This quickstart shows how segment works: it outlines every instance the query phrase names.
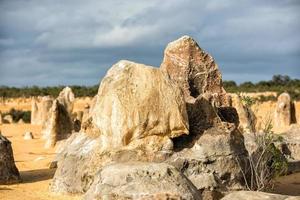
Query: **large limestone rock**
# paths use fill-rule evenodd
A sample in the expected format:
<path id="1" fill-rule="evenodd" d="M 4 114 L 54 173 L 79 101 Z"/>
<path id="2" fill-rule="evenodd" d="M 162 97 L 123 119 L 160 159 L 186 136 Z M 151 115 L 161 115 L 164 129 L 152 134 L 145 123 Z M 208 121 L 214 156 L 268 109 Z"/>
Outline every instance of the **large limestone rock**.
<path id="1" fill-rule="evenodd" d="M 229 107 L 231 99 L 226 93 L 222 86 L 222 81 L 221 74 L 213 58 L 202 50 L 194 40 L 188 36 L 184 36 L 168 45 L 164 53 L 164 59 L 161 68 L 164 72 L 170 76 L 172 80 L 176 81 L 184 91 L 190 128 L 190 135 L 178 137 L 173 139 L 175 152 L 167 161 L 174 165 L 190 179 L 199 190 L 218 190 L 239 189 L 243 188 L 243 179 L 241 167 L 243 167 L 244 162 L 244 158 L 247 154 L 241 133 L 236 128 L 238 122 L 237 115 L 233 108 Z"/>
<path id="2" fill-rule="evenodd" d="M 99 131 L 98 135 L 102 140 L 102 149 L 118 148 L 150 136 L 154 137 L 163 137 L 172 138 L 188 133 L 188 125 L 185 105 L 181 92 L 175 84 L 158 69 L 143 65 L 127 61 L 120 61 L 110 69 L 105 77 L 102 81 L 98 93 L 98 97 L 92 112 L 92 120 L 95 126 Z"/>
<path id="3" fill-rule="evenodd" d="M 73 108 L 74 99 L 74 95 L 72 91 L 69 87 L 65 87 L 59 95 L 57 99 L 54 100 L 51 108 L 49 112 L 49 118 L 46 124 L 43 128 L 42 132 L 43 136 L 46 140 L 45 148 L 55 147 L 56 142 L 67 138 L 71 135 L 73 128 L 72 112 Z"/>
<path id="4" fill-rule="evenodd" d="M 283 153 L 288 157 L 294 160 L 296 160 L 300 161 L 300 125 L 293 124 L 290 128 L 290 129 L 283 133 L 282 136 L 284 139 L 283 143 L 281 145 Z"/>
<path id="5" fill-rule="evenodd" d="M 21 180 L 18 169 L 17 168 L 14 162 L 13 151 L 11 146 L 11 142 L 5 137 L 0 133 L 0 184 L 10 184 L 20 182 Z"/>
<path id="6" fill-rule="evenodd" d="M 240 191 L 236 192 L 233 192 L 225 196 L 222 200 L 300 200 L 300 197 L 283 195 L 267 193 L 263 192 L 251 191 Z"/>
<path id="7" fill-rule="evenodd" d="M 222 81 L 221 74 L 219 70 L 217 65 L 212 57 L 200 48 L 198 44 L 191 37 L 187 36 L 183 36 L 177 40 L 172 42 L 168 44 L 164 52 L 164 57 L 163 61 L 161 65 L 162 70 L 166 71 L 169 76 L 177 82 L 183 88 L 185 96 L 187 100 L 198 97 L 199 95 L 207 92 L 212 93 L 223 93 Z"/>
<path id="8" fill-rule="evenodd" d="M 38 98 L 34 97 L 32 98 L 31 107 L 31 124 L 36 125 L 40 125 L 45 126 L 45 124 L 50 116 L 50 110 L 52 106 L 53 102 L 53 98 L 49 96 L 44 96 Z"/>
<path id="9" fill-rule="evenodd" d="M 291 104 L 291 99 L 289 94 L 287 93 L 282 93 L 278 98 L 274 115 L 274 128 L 278 130 L 282 130 L 288 128 L 292 121 L 291 109 L 292 105 Z"/>
<path id="10" fill-rule="evenodd" d="M 232 105 L 236 110 L 238 114 L 239 122 L 239 129 L 243 132 L 250 133 L 254 133 L 255 131 L 255 126 L 256 122 L 254 113 L 248 108 L 245 106 L 244 105 L 241 99 L 241 97 L 236 94 L 232 94 L 230 95 L 232 100 L 232 102 L 231 100 Z"/>
<path id="11" fill-rule="evenodd" d="M 176 84 L 157 68 L 152 67 L 127 61 L 120 61 L 111 68 L 101 83 L 94 105 L 91 106 L 91 116 L 83 125 L 80 133 L 73 134 L 66 142 L 63 149 L 57 158 L 58 162 L 58 167 L 51 186 L 51 191 L 62 192 L 69 192 L 74 193 L 87 191 L 93 181 L 95 175 L 104 165 L 114 161 L 151 161 L 164 160 L 164 156 L 171 152 L 173 148 L 173 143 L 170 138 L 177 137 L 184 134 L 188 134 L 188 122 L 185 104 L 182 92 Z"/>
<path id="12" fill-rule="evenodd" d="M 165 197 L 163 199 L 174 199 L 199 200 L 201 199 L 201 195 L 194 186 L 183 174 L 176 170 L 176 168 L 170 165 L 163 163 L 154 163 L 132 162 L 127 163 L 119 163 L 106 166 L 98 172 L 92 185 L 85 195 L 85 200 L 110 199 L 159 199 L 159 197 Z"/>

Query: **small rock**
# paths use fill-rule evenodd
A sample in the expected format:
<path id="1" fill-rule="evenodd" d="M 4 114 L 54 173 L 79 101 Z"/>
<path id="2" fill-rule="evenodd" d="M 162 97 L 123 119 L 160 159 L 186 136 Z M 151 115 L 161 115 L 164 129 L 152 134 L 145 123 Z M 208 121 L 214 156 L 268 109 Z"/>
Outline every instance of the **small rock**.
<path id="1" fill-rule="evenodd" d="M 26 140 L 32 140 L 34 137 L 32 133 L 33 132 L 26 131 L 28 132 L 25 132 L 23 139 Z"/>

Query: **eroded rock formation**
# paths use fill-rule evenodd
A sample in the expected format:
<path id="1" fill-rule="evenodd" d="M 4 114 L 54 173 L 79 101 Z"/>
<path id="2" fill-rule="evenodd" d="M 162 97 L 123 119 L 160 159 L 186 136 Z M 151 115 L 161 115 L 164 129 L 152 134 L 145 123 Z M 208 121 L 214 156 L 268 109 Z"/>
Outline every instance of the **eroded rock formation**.
<path id="1" fill-rule="evenodd" d="M 46 140 L 45 148 L 47 148 L 54 147 L 57 141 L 62 140 L 67 138 L 71 135 L 73 128 L 72 114 L 74 98 L 74 95 L 72 91 L 69 87 L 65 87 L 59 95 L 57 99 L 54 100 L 51 108 L 49 111 L 49 119 L 48 119 L 46 124 L 43 128 L 42 132 L 43 136 Z"/>
<path id="2" fill-rule="evenodd" d="M 292 120 L 292 114 L 291 110 L 292 108 L 292 104 L 290 96 L 288 93 L 282 93 L 278 98 L 274 115 L 274 127 L 278 129 L 283 129 L 287 127 L 291 124 Z"/>
<path id="3" fill-rule="evenodd" d="M 52 106 L 53 100 L 54 99 L 49 96 L 46 96 L 38 98 L 33 97 L 32 99 L 31 108 L 31 124 L 36 125 L 40 125 L 44 126 L 50 115 L 50 113 L 49 112 Z"/>
<path id="4" fill-rule="evenodd" d="M 10 184 L 20 182 L 21 180 L 19 172 L 15 164 L 13 155 L 13 151 L 11 146 L 11 142 L 5 137 L 0 133 L 0 184 Z"/>
<path id="5" fill-rule="evenodd" d="M 88 196 L 92 198 L 105 193 L 94 191 L 98 188 L 107 187 L 102 184 L 104 179 L 98 176 L 107 165 L 113 163 L 133 162 L 137 161 L 167 163 L 173 165 L 193 183 L 199 191 L 223 191 L 243 188 L 243 182 L 241 168 L 244 162 L 237 163 L 237 159 L 242 161 L 247 152 L 245 149 L 242 136 L 235 126 L 239 124 L 236 118 L 237 114 L 231 115 L 226 112 L 234 110 L 229 104 L 229 99 L 222 85 L 222 81 L 220 72 L 212 57 L 205 53 L 192 38 L 185 36 L 167 46 L 163 63 L 159 69 L 127 61 L 120 61 L 111 68 L 101 83 L 99 90 L 90 107 L 88 116 L 83 124 L 80 132 L 72 135 L 66 142 L 57 157 L 57 170 L 51 185 L 51 191 L 75 193 L 90 191 Z M 132 190 L 145 187 L 147 183 L 143 183 L 138 176 Z M 114 180 L 123 180 L 121 172 L 116 174 Z M 107 195 L 113 195 L 115 190 L 108 188 Z M 130 183 L 125 182 L 123 188 L 129 187 Z M 120 183 L 116 182 L 117 189 Z"/>

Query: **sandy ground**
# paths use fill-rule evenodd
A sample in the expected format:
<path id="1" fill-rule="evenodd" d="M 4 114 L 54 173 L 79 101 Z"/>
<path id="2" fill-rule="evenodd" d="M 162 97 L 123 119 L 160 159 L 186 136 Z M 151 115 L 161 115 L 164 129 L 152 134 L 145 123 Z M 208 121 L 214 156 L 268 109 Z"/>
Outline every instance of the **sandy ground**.
<path id="1" fill-rule="evenodd" d="M 48 167 L 55 155 L 54 149 L 47 150 L 43 148 L 44 142 L 41 138 L 41 127 L 27 124 L 6 124 L 0 126 L 2 132 L 12 143 L 14 154 L 16 164 L 20 172 L 23 182 L 18 184 L 10 185 L 0 185 L 0 200 L 17 200 L 21 199 L 26 200 L 77 200 L 82 198 L 79 196 L 67 196 L 51 193 L 48 191 L 48 187 L 54 174 L 54 169 L 48 169 Z M 273 192 L 276 193 L 290 195 L 300 195 L 300 173 L 287 176 L 281 177 L 276 180 Z M 35 139 L 27 141 L 23 139 L 22 135 L 23 135 L 25 131 L 32 131 Z"/>
<path id="2" fill-rule="evenodd" d="M 1 130 L 3 135 L 7 137 L 12 143 L 14 154 L 15 161 L 18 168 L 20 172 L 23 182 L 18 184 L 10 185 L 0 185 L 0 200 L 17 200 L 21 199 L 26 200 L 73 200 L 82 199 L 79 197 L 65 196 L 52 193 L 48 191 L 49 182 L 50 183 L 55 171 L 52 169 L 48 169 L 49 164 L 55 156 L 54 149 L 47 150 L 43 148 L 44 142 L 41 138 L 41 133 L 40 135 L 41 127 L 39 126 L 35 126 L 27 124 L 7 124 L 3 125 L 0 125 Z M 31 131 L 36 139 L 30 140 L 23 140 L 22 136 L 26 131 Z"/>

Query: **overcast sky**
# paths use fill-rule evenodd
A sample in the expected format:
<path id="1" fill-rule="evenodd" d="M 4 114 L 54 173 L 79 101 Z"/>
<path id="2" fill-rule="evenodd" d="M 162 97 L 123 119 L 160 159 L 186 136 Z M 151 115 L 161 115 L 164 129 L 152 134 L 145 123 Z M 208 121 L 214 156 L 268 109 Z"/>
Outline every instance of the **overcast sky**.
<path id="1" fill-rule="evenodd" d="M 0 0 L 0 85 L 20 86 L 41 85 L 93 85 L 99 82 L 111 65 L 122 59 L 126 59 L 154 66 L 159 66 L 163 57 L 163 51 L 167 43 L 178 38 L 183 35 L 190 35 L 197 41 L 199 45 L 216 59 L 225 80 L 233 80 L 237 82 L 266 80 L 271 79 L 273 74 L 284 74 L 296 78 L 300 78 L 300 0 L 294 0 L 150 0 L 42 0 Z"/>

